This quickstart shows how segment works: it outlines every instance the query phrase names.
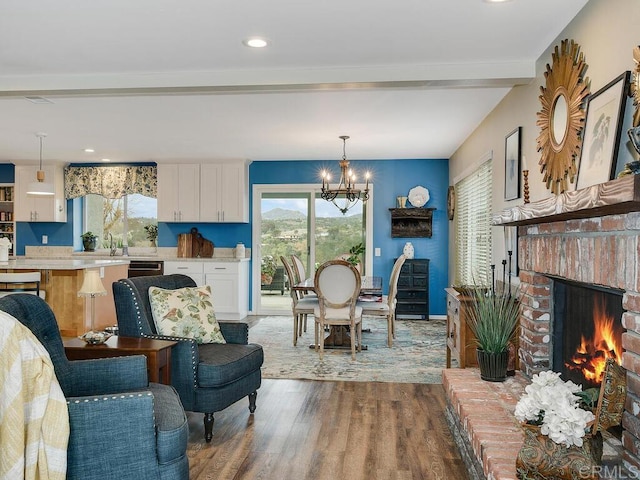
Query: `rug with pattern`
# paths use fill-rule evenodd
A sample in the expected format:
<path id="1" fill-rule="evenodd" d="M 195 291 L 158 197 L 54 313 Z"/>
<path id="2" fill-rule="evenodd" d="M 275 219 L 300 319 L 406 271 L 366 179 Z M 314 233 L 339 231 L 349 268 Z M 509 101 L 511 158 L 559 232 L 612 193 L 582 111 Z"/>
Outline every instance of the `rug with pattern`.
<path id="1" fill-rule="evenodd" d="M 392 348 L 387 347 L 386 321 L 364 318 L 363 328 L 370 328 L 371 332 L 363 332 L 363 345 L 368 345 L 368 350 L 356 354 L 356 360 L 352 362 L 350 350 L 325 350 L 324 359 L 319 360 L 319 354 L 308 346 L 314 342 L 313 317 L 309 322 L 307 332 L 299 338 L 297 346 L 293 347 L 293 319 L 287 316 L 271 316 L 263 318 L 249 330 L 249 342 L 263 345 L 265 360 L 262 370 L 263 378 L 269 378 L 329 380 L 441 384 L 441 372 L 446 363 L 445 341 L 446 335 L 446 320 L 396 320 L 396 337 Z"/>

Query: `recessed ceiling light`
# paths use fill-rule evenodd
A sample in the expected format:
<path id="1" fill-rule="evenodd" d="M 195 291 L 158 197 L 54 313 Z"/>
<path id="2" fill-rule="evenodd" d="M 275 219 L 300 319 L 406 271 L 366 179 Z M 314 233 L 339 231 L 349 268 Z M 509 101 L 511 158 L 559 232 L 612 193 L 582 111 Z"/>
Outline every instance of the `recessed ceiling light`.
<path id="1" fill-rule="evenodd" d="M 243 39 L 243 44 L 248 47 L 255 48 L 263 48 L 267 46 L 269 42 L 265 39 L 260 37 L 251 37 L 244 40 Z"/>
<path id="2" fill-rule="evenodd" d="M 90 148 L 85 148 L 84 151 L 86 153 L 94 153 L 95 151 L 94 149 Z"/>
<path id="3" fill-rule="evenodd" d="M 104 162 L 109 162 L 112 161 L 108 158 L 102 158 L 101 161 Z"/>

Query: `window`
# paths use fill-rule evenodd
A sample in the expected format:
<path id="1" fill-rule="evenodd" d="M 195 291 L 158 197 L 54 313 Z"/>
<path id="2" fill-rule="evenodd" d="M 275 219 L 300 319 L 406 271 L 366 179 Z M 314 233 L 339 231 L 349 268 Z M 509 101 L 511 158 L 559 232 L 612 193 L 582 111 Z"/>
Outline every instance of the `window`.
<path id="1" fill-rule="evenodd" d="M 110 248 L 112 237 L 114 246 L 121 247 L 126 244 L 131 247 L 140 247 L 151 246 L 150 240 L 147 239 L 147 233 L 144 228 L 146 225 L 157 224 L 157 199 L 138 194 L 129 194 L 117 199 L 108 199 L 98 194 L 89 194 L 84 197 L 84 230 L 92 232 L 98 236 L 98 248 Z"/>
<path id="2" fill-rule="evenodd" d="M 456 191 L 456 270 L 455 275 L 457 285 L 468 285 L 473 283 L 490 284 L 490 277 L 489 266 L 491 255 L 491 216 L 492 186 L 492 160 L 488 159 L 476 170 L 455 185 Z"/>

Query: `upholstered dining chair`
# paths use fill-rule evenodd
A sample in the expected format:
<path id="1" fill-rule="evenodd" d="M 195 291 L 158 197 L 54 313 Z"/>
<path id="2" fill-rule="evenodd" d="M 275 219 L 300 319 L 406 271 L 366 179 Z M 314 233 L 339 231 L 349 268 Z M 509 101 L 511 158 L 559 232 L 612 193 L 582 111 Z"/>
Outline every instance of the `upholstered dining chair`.
<path id="1" fill-rule="evenodd" d="M 214 419 L 213 414 L 226 408 L 244 397 L 249 398 L 249 410 L 252 415 L 256 408 L 257 391 L 261 384 L 261 369 L 264 359 L 263 349 L 260 345 L 248 343 L 248 324 L 243 322 L 218 322 L 226 343 L 197 343 L 194 339 L 175 336 L 159 335 L 154 322 L 149 295 L 149 288 L 153 286 L 168 290 L 174 290 L 186 287 L 196 287 L 194 280 L 189 276 L 179 274 L 147 276 L 122 279 L 112 284 L 119 332 L 122 336 L 153 338 L 177 341 L 171 352 L 171 381 L 180 396 L 185 410 L 204 413 L 205 441 L 211 442 Z"/>
<path id="2" fill-rule="evenodd" d="M 381 302 L 374 302 L 358 301 L 357 305 L 361 306 L 363 310 L 363 316 L 381 317 L 387 319 L 388 346 L 391 347 L 393 343 L 393 338 L 395 338 L 395 312 L 397 289 L 397 285 L 400 271 L 407 257 L 403 254 L 396 259 L 393 266 L 390 277 L 388 295 L 384 296 Z"/>
<path id="3" fill-rule="evenodd" d="M 307 278 L 304 264 L 298 256 L 294 254 L 291 257 L 293 268 L 296 280 L 296 283 L 304 282 Z M 308 296 L 315 297 L 316 295 L 314 291 L 308 290 L 299 290 L 298 293 L 300 298 Z"/>
<path id="4" fill-rule="evenodd" d="M 324 353 L 324 340 L 321 336 L 325 326 L 350 326 L 351 348 L 352 359 L 355 360 L 356 346 L 361 350 L 362 323 L 362 307 L 357 305 L 357 299 L 359 295 L 361 286 L 361 276 L 353 265 L 343 260 L 331 260 L 321 265 L 316 272 L 314 279 L 314 284 L 318 299 L 318 306 L 314 309 L 315 325 L 315 340 L 316 350 L 319 350 L 321 360 Z"/>
<path id="5" fill-rule="evenodd" d="M 313 315 L 315 307 L 318 305 L 318 300 L 316 296 L 307 296 L 301 299 L 300 292 L 290 287 L 290 293 L 292 301 L 293 327 L 293 345 L 296 346 L 298 337 L 302 335 L 304 329 L 306 333 L 308 315 Z M 280 259 L 284 266 L 286 273 L 291 280 L 295 277 L 291 266 L 287 261 L 286 257 L 281 256 Z"/>

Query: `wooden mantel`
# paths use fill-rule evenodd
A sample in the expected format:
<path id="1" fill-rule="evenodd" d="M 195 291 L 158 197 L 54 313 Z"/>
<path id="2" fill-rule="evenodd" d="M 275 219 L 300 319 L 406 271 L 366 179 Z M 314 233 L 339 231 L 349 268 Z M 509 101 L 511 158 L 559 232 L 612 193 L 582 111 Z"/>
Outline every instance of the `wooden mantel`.
<path id="1" fill-rule="evenodd" d="M 584 218 L 589 218 L 640 211 L 640 175 L 628 175 L 620 178 L 579 190 L 568 192 L 535 202 L 513 207 L 494 214 L 492 218 L 492 225 L 516 226 L 536 224 Z"/>

